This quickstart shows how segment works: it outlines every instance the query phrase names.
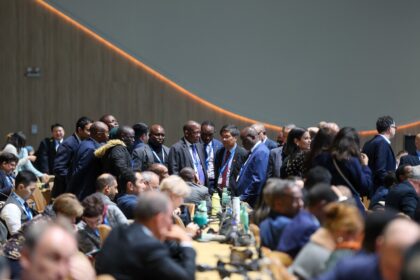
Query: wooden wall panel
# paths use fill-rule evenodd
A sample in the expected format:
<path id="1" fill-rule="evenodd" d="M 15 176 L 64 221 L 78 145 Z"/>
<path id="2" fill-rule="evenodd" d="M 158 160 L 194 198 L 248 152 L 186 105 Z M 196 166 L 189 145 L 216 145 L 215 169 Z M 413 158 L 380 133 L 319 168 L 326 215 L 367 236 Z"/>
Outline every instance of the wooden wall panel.
<path id="1" fill-rule="evenodd" d="M 200 122 L 207 119 L 213 120 L 219 129 L 224 123 L 234 123 L 240 126 L 248 124 L 219 113 L 194 101 L 158 78 L 121 56 L 82 31 L 42 7 L 32 0 L 2 0 L 0 4 L 0 92 L 2 98 L 0 104 L 0 116 L 1 120 L 0 135 L 4 135 L 10 131 L 23 130 L 28 137 L 29 143 L 36 146 L 42 138 L 49 135 L 49 127 L 52 123 L 59 122 L 65 126 L 68 136 L 74 129 L 74 124 L 78 117 L 85 115 L 95 119 L 106 113 L 113 113 L 121 124 L 131 125 L 140 121 L 150 124 L 159 122 L 166 128 L 168 145 L 174 142 L 181 136 L 183 123 L 190 118 Z M 40 66 L 42 73 L 42 78 L 26 78 L 23 74 L 27 66 Z M 402 147 L 402 136 L 398 136 L 394 144 L 397 151 Z M 31 135 L 31 124 L 38 124 L 38 134 Z M 276 133 L 272 130 L 270 134 L 274 138 Z"/>

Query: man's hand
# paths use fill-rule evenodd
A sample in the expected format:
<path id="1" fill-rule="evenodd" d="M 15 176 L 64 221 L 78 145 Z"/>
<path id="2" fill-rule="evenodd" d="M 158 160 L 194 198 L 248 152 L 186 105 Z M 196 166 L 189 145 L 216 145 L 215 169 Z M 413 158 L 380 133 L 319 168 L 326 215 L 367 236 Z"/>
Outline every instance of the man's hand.
<path id="1" fill-rule="evenodd" d="M 177 225 L 173 225 L 170 230 L 165 233 L 165 239 L 168 240 L 174 240 L 178 242 L 191 242 L 192 240 L 191 238 L 184 229 Z"/>

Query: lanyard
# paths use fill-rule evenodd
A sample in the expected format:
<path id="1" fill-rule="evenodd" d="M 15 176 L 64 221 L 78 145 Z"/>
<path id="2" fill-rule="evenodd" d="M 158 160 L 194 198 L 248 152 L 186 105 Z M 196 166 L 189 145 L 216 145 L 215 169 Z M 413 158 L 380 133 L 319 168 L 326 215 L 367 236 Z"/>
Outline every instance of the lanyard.
<path id="1" fill-rule="evenodd" d="M 232 160 L 233 160 L 234 154 L 235 154 L 236 146 L 232 149 L 232 150 L 230 155 L 228 159 L 226 161 L 224 165 L 220 168 L 219 173 L 219 174 L 223 174 L 224 171 Z M 225 156 L 227 152 L 228 151 L 225 151 L 224 156 L 225 159 Z"/>
<path id="2" fill-rule="evenodd" d="M 213 142 L 210 142 L 206 147 L 206 151 L 207 155 L 206 160 L 206 167 L 208 168 L 209 163 L 210 161 L 211 155 L 213 152 Z M 209 152 L 207 151 L 207 147 L 210 147 Z"/>
<path id="3" fill-rule="evenodd" d="M 163 164 L 165 160 L 165 157 L 164 150 L 165 149 L 161 148 L 162 156 L 162 160 L 160 159 L 156 152 L 152 149 L 152 152 L 155 157 L 156 157 L 159 162 L 159 163 Z"/>

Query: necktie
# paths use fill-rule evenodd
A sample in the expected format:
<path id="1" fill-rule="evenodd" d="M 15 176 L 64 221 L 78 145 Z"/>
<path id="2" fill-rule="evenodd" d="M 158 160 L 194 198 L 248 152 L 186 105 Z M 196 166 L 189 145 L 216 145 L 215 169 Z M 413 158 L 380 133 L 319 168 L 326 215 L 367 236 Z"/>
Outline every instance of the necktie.
<path id="1" fill-rule="evenodd" d="M 204 172 L 200 159 L 198 155 L 197 149 L 195 144 L 191 144 L 192 149 L 193 153 L 193 160 L 196 167 L 200 182 L 203 184 L 205 183 L 205 177 Z"/>
<path id="2" fill-rule="evenodd" d="M 228 163 L 231 153 L 229 150 L 226 153 L 226 154 L 223 165 L 221 166 L 225 166 L 225 167 L 222 174 L 222 184 L 221 182 L 222 187 L 226 187 L 227 180 L 227 176 L 229 168 Z"/>
<path id="3" fill-rule="evenodd" d="M 31 210 L 29 206 L 26 202 L 24 202 L 24 206 L 27 217 L 28 215 L 28 217 L 30 221 L 33 217 Z"/>
<path id="4" fill-rule="evenodd" d="M 55 140 L 55 150 L 58 151 L 58 149 L 61 143 L 59 141 Z"/>

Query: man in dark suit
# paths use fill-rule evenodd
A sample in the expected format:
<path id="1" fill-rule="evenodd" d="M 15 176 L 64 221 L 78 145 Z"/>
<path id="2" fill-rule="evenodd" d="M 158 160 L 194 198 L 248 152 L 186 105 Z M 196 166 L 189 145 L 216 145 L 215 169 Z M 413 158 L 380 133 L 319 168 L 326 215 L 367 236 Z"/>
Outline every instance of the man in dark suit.
<path id="1" fill-rule="evenodd" d="M 203 144 L 203 149 L 205 157 L 205 161 L 208 179 L 208 183 L 209 193 L 213 193 L 215 185 L 215 170 L 214 166 L 215 162 L 215 156 L 218 150 L 222 147 L 222 143 L 218 140 L 214 138 L 215 129 L 215 125 L 210 121 L 204 121 L 201 125 L 201 140 Z"/>
<path id="2" fill-rule="evenodd" d="M 379 134 L 377 135 L 366 143 L 363 148 L 363 153 L 365 153 L 369 160 L 368 164 L 373 174 L 373 180 L 375 187 L 375 189 L 384 184 L 384 178 L 388 170 L 389 171 L 395 171 L 396 167 L 396 159 L 394 153 L 392 149 L 390 140 L 395 136 L 396 130 L 397 128 L 394 121 L 392 117 L 389 116 L 379 117 L 376 123 L 376 128 Z"/>
<path id="3" fill-rule="evenodd" d="M 258 135 L 260 141 L 265 144 L 268 149 L 271 150 L 278 147 L 278 146 L 277 142 L 274 141 L 267 137 L 266 132 L 265 126 L 261 123 L 257 123 L 252 125 L 252 127 L 257 131 Z"/>
<path id="4" fill-rule="evenodd" d="M 66 191 L 69 178 L 69 172 L 71 169 L 72 160 L 75 153 L 81 141 L 87 139 L 90 134 L 89 130 L 92 123 L 92 120 L 86 117 L 80 117 L 76 124 L 76 130 L 70 137 L 66 138 L 63 142 L 59 147 L 54 161 L 54 176 L 55 174 L 54 185 L 51 195 L 54 198 Z"/>
<path id="5" fill-rule="evenodd" d="M 53 174 L 54 162 L 55 157 L 59 146 L 62 144 L 65 133 L 62 125 L 56 123 L 51 126 L 51 130 L 52 138 L 45 138 L 40 144 L 38 149 L 36 153 L 36 157 L 35 166 L 40 172 L 48 174 Z"/>
<path id="6" fill-rule="evenodd" d="M 99 160 L 94 155 L 95 150 L 108 141 L 109 132 L 108 127 L 105 123 L 98 121 L 92 124 L 90 128 L 90 137 L 87 139 L 81 142 L 75 154 L 72 167 L 69 183 L 67 187 L 67 192 L 70 192 L 76 195 L 80 201 L 89 195 L 95 192 L 95 183 L 98 177 L 101 173 L 101 168 Z"/>
<path id="7" fill-rule="evenodd" d="M 414 153 L 404 156 L 400 159 L 400 165 L 407 164 L 413 166 L 415 166 L 420 165 L 420 133 L 416 135 L 415 140 L 415 144 L 416 150 Z"/>
<path id="8" fill-rule="evenodd" d="M 258 133 L 253 127 L 247 127 L 242 130 L 240 135 L 242 142 L 244 148 L 251 152 L 241 169 L 237 178 L 236 188 L 234 190 L 235 194 L 239 196 L 242 201 L 248 202 L 251 207 L 254 207 L 260 195 L 266 180 L 269 155 L 269 149 L 259 140 Z"/>
<path id="9" fill-rule="evenodd" d="M 205 156 L 203 150 L 202 144 L 199 142 L 200 138 L 200 133 L 201 129 L 200 124 L 194 121 L 188 121 L 183 127 L 184 137 L 170 148 L 170 151 L 168 157 L 168 165 L 169 173 L 172 174 L 178 175 L 181 170 L 185 167 L 189 167 L 193 168 L 196 172 L 202 185 L 208 186 L 208 180 L 206 167 L 205 162 Z"/>
<path id="10" fill-rule="evenodd" d="M 191 239 L 186 232 L 177 226 L 172 224 L 172 204 L 168 198 L 164 194 L 157 192 L 147 192 L 140 196 L 135 212 L 135 222 L 126 227 L 118 227 L 112 230 L 110 234 L 105 241 L 101 251 L 96 258 L 96 269 L 99 274 L 109 274 L 118 279 L 166 279 L 170 280 L 181 279 L 195 279 L 195 257 L 196 255 L 191 243 Z M 177 244 L 177 252 L 175 256 L 175 250 L 171 250 L 162 242 L 166 240 L 174 240 Z"/>
<path id="11" fill-rule="evenodd" d="M 133 170 L 146 170 L 154 163 L 159 163 L 168 166 L 168 158 L 169 148 L 163 144 L 165 139 L 165 131 L 163 127 L 159 124 L 155 124 L 150 127 L 150 130 L 148 140 L 148 144 L 142 146 L 134 149 L 132 154 L 133 160 Z"/>
<path id="12" fill-rule="evenodd" d="M 397 170 L 396 175 L 400 183 L 390 188 L 385 200 L 385 204 L 386 208 L 390 208 L 405 214 L 411 218 L 415 218 L 416 211 L 418 204 L 419 199 L 416 190 L 420 190 L 420 168 L 414 167 L 407 165 L 401 165 Z"/>
<path id="13" fill-rule="evenodd" d="M 7 200 L 14 186 L 14 182 L 15 178 L 13 174 L 13 173 L 16 168 L 19 158 L 15 155 L 11 153 L 5 152 L 1 152 L 0 155 L 0 201 L 4 201 Z"/>
<path id="14" fill-rule="evenodd" d="M 248 153 L 245 149 L 241 147 L 237 144 L 237 140 L 239 136 L 239 131 L 237 127 L 233 125 L 226 125 L 221 128 L 220 132 L 220 136 L 222 140 L 223 146 L 222 148 L 218 150 L 215 156 L 215 163 L 214 167 L 215 171 L 215 182 L 217 182 L 217 189 L 220 195 L 224 188 L 232 189 L 236 189 L 236 179 L 243 164 L 246 160 Z"/>

